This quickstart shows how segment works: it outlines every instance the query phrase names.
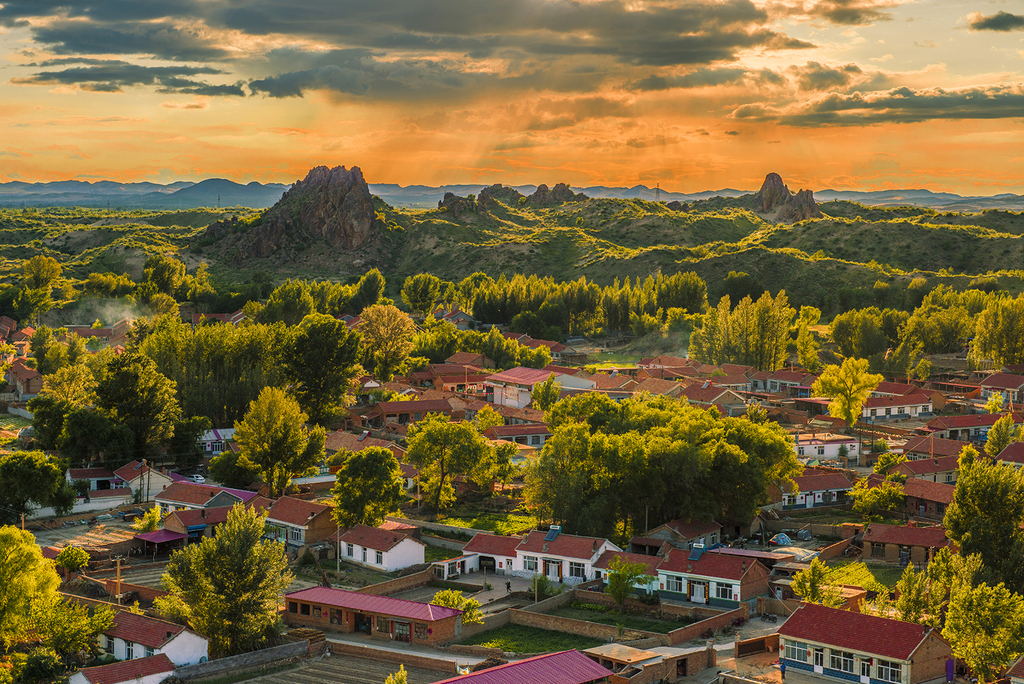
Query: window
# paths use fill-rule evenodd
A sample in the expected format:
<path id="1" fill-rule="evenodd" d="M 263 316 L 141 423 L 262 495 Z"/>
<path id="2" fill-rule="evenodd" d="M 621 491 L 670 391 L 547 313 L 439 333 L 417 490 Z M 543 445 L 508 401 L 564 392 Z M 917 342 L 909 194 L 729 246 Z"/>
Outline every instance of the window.
<path id="1" fill-rule="evenodd" d="M 379 633 L 387 633 L 390 631 L 388 627 L 388 619 L 384 617 L 378 616 L 376 619 L 376 631 Z"/>
<path id="2" fill-rule="evenodd" d="M 886 408 L 885 411 L 885 415 L 887 416 L 891 416 L 891 408 Z"/>
<path id="3" fill-rule="evenodd" d="M 906 412 L 904 406 L 903 408 L 902 406 L 897 408 L 897 414 L 903 414 Z"/>
<path id="4" fill-rule="evenodd" d="M 349 558 L 354 556 L 354 548 L 353 544 L 347 542 L 346 547 L 346 554 Z"/>
<path id="5" fill-rule="evenodd" d="M 731 600 L 733 595 L 733 589 L 732 585 L 720 583 L 716 583 L 716 598 L 722 599 Z"/>
<path id="6" fill-rule="evenodd" d="M 804 447 L 798 447 L 798 454 L 799 456 L 803 456 L 805 455 L 805 451 Z"/>
<path id="7" fill-rule="evenodd" d="M 928 410 L 928 409 L 927 405 L 920 407 L 920 412 L 927 412 Z"/>
<path id="8" fill-rule="evenodd" d="M 870 678 L 870 660 L 862 660 L 860 664 L 860 677 Z"/>
<path id="9" fill-rule="evenodd" d="M 322 618 L 322 611 L 321 606 L 315 604 L 312 608 L 312 616 L 315 618 Z"/>
<path id="10" fill-rule="evenodd" d="M 537 445 L 541 444 L 540 437 L 541 436 L 535 435 L 530 437 L 531 441 L 530 440 L 531 445 Z"/>
<path id="11" fill-rule="evenodd" d="M 148 657 L 152 657 L 154 654 L 154 649 L 151 647 L 147 646 L 146 648 L 145 646 L 145 656 Z"/>
<path id="12" fill-rule="evenodd" d="M 288 535 L 290 540 L 293 541 L 301 542 L 303 538 L 303 530 L 295 528 L 289 528 Z"/>
<path id="13" fill-rule="evenodd" d="M 524 556 L 523 566 L 524 570 L 534 572 L 536 572 L 537 568 L 537 558 L 530 556 Z"/>
<path id="14" fill-rule="evenodd" d="M 837 670 L 852 674 L 854 670 L 854 665 L 853 654 L 849 652 L 833 651 L 830 651 L 830 669 Z"/>
<path id="15" fill-rule="evenodd" d="M 684 587 L 682 576 L 666 575 L 665 586 L 667 591 L 678 593 L 682 593 L 684 590 L 683 585 Z"/>
<path id="16" fill-rule="evenodd" d="M 814 649 L 814 655 L 813 653 L 814 660 L 813 662 L 814 666 L 823 667 L 824 665 L 824 649 L 819 647 Z"/>
<path id="17" fill-rule="evenodd" d="M 569 577 L 585 579 L 585 566 L 583 563 L 569 562 Z"/>
<path id="18" fill-rule="evenodd" d="M 877 409 L 870 409 L 870 417 L 876 417 L 877 415 Z"/>
<path id="19" fill-rule="evenodd" d="M 362 562 L 366 563 L 367 559 L 367 550 L 364 546 L 362 549 Z"/>
<path id="20" fill-rule="evenodd" d="M 113 655 L 114 651 L 115 643 L 113 637 L 107 636 L 105 640 L 106 647 L 105 648 L 106 653 Z"/>
<path id="21" fill-rule="evenodd" d="M 787 640 L 785 646 L 785 657 L 788 659 L 806 663 L 808 660 L 808 647 L 806 643 Z"/>
<path id="22" fill-rule="evenodd" d="M 426 640 L 428 636 L 428 626 L 424 623 L 414 623 L 414 635 L 415 639 L 420 640 Z"/>
<path id="23" fill-rule="evenodd" d="M 901 682 L 901 677 L 902 673 L 900 663 L 883 660 L 878 660 L 876 670 L 877 679 L 889 682 Z"/>
<path id="24" fill-rule="evenodd" d="M 818 446 L 817 449 L 817 455 L 824 455 L 825 451 L 825 450 L 824 446 Z"/>
<path id="25" fill-rule="evenodd" d="M 130 660 L 134 658 L 134 643 L 129 641 L 130 642 L 126 642 L 125 655 L 125 660 Z"/>
<path id="26" fill-rule="evenodd" d="M 309 616 L 311 613 L 310 604 L 300 604 L 300 614 L 302 615 Z"/>
<path id="27" fill-rule="evenodd" d="M 884 543 L 873 542 L 871 545 L 871 556 L 874 558 L 885 558 L 885 547 Z"/>
<path id="28" fill-rule="evenodd" d="M 376 551 L 375 556 L 375 561 L 377 565 L 383 565 L 383 555 L 382 551 Z"/>
<path id="29" fill-rule="evenodd" d="M 297 613 L 298 611 L 298 604 L 295 602 L 289 602 L 288 605 L 288 611 L 291 613 Z"/>
<path id="30" fill-rule="evenodd" d="M 948 483 L 952 483 L 953 481 L 953 473 L 948 471 L 945 475 L 945 482 Z"/>

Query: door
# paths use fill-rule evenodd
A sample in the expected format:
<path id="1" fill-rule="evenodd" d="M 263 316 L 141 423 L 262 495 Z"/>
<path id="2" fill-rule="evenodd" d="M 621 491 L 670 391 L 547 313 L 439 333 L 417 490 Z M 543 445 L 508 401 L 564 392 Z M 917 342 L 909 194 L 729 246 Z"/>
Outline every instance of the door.
<path id="1" fill-rule="evenodd" d="M 392 635 L 394 640 L 409 643 L 411 640 L 411 624 L 407 622 L 402 622 L 392 621 Z"/>
<path id="2" fill-rule="evenodd" d="M 697 603 L 706 603 L 706 589 L 707 585 L 702 583 L 695 583 L 691 582 L 692 592 L 691 597 L 691 601 Z"/>

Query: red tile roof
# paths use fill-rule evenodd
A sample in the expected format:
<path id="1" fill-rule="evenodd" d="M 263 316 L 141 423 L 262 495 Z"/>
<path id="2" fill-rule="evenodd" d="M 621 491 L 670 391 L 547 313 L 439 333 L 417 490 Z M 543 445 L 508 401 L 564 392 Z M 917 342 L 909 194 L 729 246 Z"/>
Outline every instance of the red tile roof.
<path id="1" fill-rule="evenodd" d="M 463 548 L 463 553 L 477 553 L 483 555 L 503 556 L 512 558 L 516 556 L 516 549 L 521 541 L 521 537 L 496 535 L 484 533 L 477 533 Z"/>
<path id="2" fill-rule="evenodd" d="M 437 621 L 461 615 L 462 611 L 450 608 L 407 600 L 333 588 L 321 587 L 314 587 L 284 595 L 285 599 L 301 601 L 362 612 L 429 622 Z"/>
<path id="3" fill-rule="evenodd" d="M 381 402 L 376 404 L 372 412 L 384 415 L 388 414 L 415 413 L 439 413 L 450 414 L 452 411 L 452 407 L 447 400 L 413 400 L 411 401 L 399 401 Z"/>
<path id="4" fill-rule="evenodd" d="M 384 552 L 388 551 L 401 542 L 408 539 L 412 539 L 409 535 L 401 532 L 371 527 L 366 525 L 358 524 L 349 529 L 340 537 L 340 541 L 357 545 Z M 412 540 L 418 543 L 423 544 L 417 540 Z"/>
<path id="5" fill-rule="evenodd" d="M 689 539 L 700 536 L 717 532 L 722 529 L 722 525 L 714 521 L 703 522 L 699 521 L 691 521 L 678 519 L 664 524 L 664 526 L 669 528 L 685 539 Z"/>
<path id="6" fill-rule="evenodd" d="M 1006 672 L 1006 676 L 1019 679 L 1024 679 L 1024 657 L 1022 657 L 1013 664 Z"/>
<path id="7" fill-rule="evenodd" d="M 663 559 L 659 556 L 612 551 L 608 550 L 603 553 L 594 564 L 594 568 L 605 570 L 610 568 L 612 563 L 615 558 L 622 558 L 625 562 L 632 563 L 643 563 L 646 568 L 645 573 L 652 576 L 656 576 L 658 567 L 661 563 Z"/>
<path id="8" fill-rule="evenodd" d="M 999 454 L 995 456 L 999 461 L 1004 461 L 1009 463 L 1024 464 L 1024 442 L 1013 442 L 1003 449 Z"/>
<path id="9" fill-rule="evenodd" d="M 916 527 L 876 524 L 872 524 L 864 532 L 864 543 L 889 543 L 907 546 L 920 546 L 937 549 L 948 545 L 951 541 L 947 538 L 945 528 L 940 526 L 930 527 Z"/>
<path id="10" fill-rule="evenodd" d="M 798 608 L 779 629 L 779 635 L 787 639 L 816 642 L 848 650 L 863 652 L 892 660 L 908 660 L 931 631 L 930 627 L 843 610 L 805 603 Z"/>
<path id="11" fill-rule="evenodd" d="M 916 477 L 943 472 L 954 471 L 958 469 L 958 456 L 954 455 L 952 456 L 944 456 L 937 458 L 931 458 L 908 461 L 900 464 L 892 469 L 896 472 L 905 474 L 909 477 Z"/>
<path id="12" fill-rule="evenodd" d="M 839 473 L 822 473 L 814 471 L 805 471 L 805 475 L 794 477 L 793 480 L 796 484 L 799 491 L 804 493 L 811 492 L 833 490 L 844 490 L 849 489 L 853 486 L 846 477 Z"/>
<path id="13" fill-rule="evenodd" d="M 526 534 L 516 549 L 528 553 L 555 555 L 569 558 L 588 559 L 593 558 L 598 550 L 608 541 L 604 538 L 588 537 L 566 534 L 560 534 L 552 541 L 545 541 L 546 532 L 539 530 L 532 530 Z M 611 545 L 615 549 L 621 551 L 617 546 Z"/>
<path id="14" fill-rule="evenodd" d="M 493 426 L 487 429 L 484 434 L 493 439 L 498 439 L 521 436 L 544 435 L 551 435 L 550 429 L 546 423 L 532 423 L 529 424 Z"/>
<path id="15" fill-rule="evenodd" d="M 710 380 L 702 381 L 697 381 L 682 390 L 679 396 L 684 396 L 690 401 L 701 404 L 709 404 L 717 402 L 724 395 L 734 395 L 738 400 L 743 400 L 731 390 L 712 385 Z M 703 387 L 703 382 L 709 383 L 707 387 Z"/>
<path id="16" fill-rule="evenodd" d="M 940 456 L 957 456 L 964 447 L 969 446 L 969 442 L 939 438 L 932 436 L 916 436 L 908 440 L 902 449 L 905 454 L 913 453 Z"/>
<path id="17" fill-rule="evenodd" d="M 912 394 L 910 395 L 904 395 L 873 397 L 868 397 L 864 402 L 863 407 L 867 409 L 876 408 L 898 407 L 920 405 L 927 405 L 932 403 L 931 399 L 926 395 L 922 394 Z"/>
<path id="18" fill-rule="evenodd" d="M 955 485 L 940 483 L 914 478 L 910 478 L 903 485 L 903 489 L 906 496 L 928 501 L 936 502 L 948 505 L 952 502 L 955 489 Z"/>
<path id="19" fill-rule="evenodd" d="M 469 352 L 457 352 L 445 360 L 445 364 L 473 365 L 478 367 L 483 366 L 488 362 L 493 363 L 489 358 L 482 354 Z"/>
<path id="20" fill-rule="evenodd" d="M 221 488 L 185 482 L 175 482 L 154 497 L 160 500 L 174 503 L 194 505 L 205 505 L 216 496 L 225 490 Z M 242 499 L 233 493 L 231 494 L 237 498 Z"/>
<path id="21" fill-rule="evenodd" d="M 315 517 L 332 509 L 328 506 L 285 496 L 276 500 L 271 506 L 268 512 L 268 521 L 275 521 L 296 526 L 305 526 Z"/>
<path id="22" fill-rule="evenodd" d="M 232 507 L 223 506 L 204 509 L 187 509 L 179 510 L 169 514 L 168 518 L 175 517 L 181 524 L 185 528 L 203 525 L 207 526 L 221 524 L 226 522 L 227 516 Z"/>
<path id="23" fill-rule="evenodd" d="M 131 462 L 114 471 L 115 475 L 125 482 L 130 482 L 140 476 L 152 470 L 149 465 L 141 465 L 140 461 L 136 460 L 132 460 Z"/>
<path id="24" fill-rule="evenodd" d="M 799 371 L 784 370 L 784 369 L 775 372 L 769 376 L 769 379 L 781 382 L 794 383 L 799 383 L 803 381 L 807 378 L 811 378 L 811 382 L 813 382 L 813 377 L 803 372 Z"/>
<path id="25" fill-rule="evenodd" d="M 119 684 L 125 682 L 134 682 L 148 676 L 173 673 L 175 666 L 165 654 L 159 654 L 153 656 L 123 661 L 104 666 L 84 668 L 80 671 L 91 684 Z"/>
<path id="26" fill-rule="evenodd" d="M 688 559 L 690 551 L 673 548 L 669 552 L 668 556 L 659 567 L 659 571 L 681 573 L 733 580 L 738 581 L 758 563 L 758 561 L 739 556 L 717 553 L 712 551 L 703 553 L 699 560 L 692 561 Z"/>
<path id="27" fill-rule="evenodd" d="M 995 373 L 979 383 L 981 387 L 994 389 L 1011 390 L 1020 390 L 1024 385 L 1024 376 L 1005 373 Z"/>
<path id="28" fill-rule="evenodd" d="M 934 418 L 926 424 L 929 429 L 939 431 L 947 429 L 957 429 L 979 427 L 990 427 L 1006 414 L 971 414 L 969 415 L 946 416 Z M 1020 414 L 1014 414 L 1014 422 L 1018 424 L 1024 421 Z"/>
<path id="29" fill-rule="evenodd" d="M 655 395 L 664 395 L 669 394 L 678 395 L 683 389 L 682 385 L 678 382 L 663 379 L 653 378 L 647 378 L 638 384 L 633 391 L 640 392 L 648 392 Z"/>
<path id="30" fill-rule="evenodd" d="M 509 370 L 497 373 L 490 376 L 489 381 L 500 383 L 502 382 L 519 385 L 526 385 L 530 386 L 545 381 L 553 374 L 549 371 L 523 367 L 517 367 Z"/>
<path id="31" fill-rule="evenodd" d="M 114 473 L 106 468 L 77 468 L 68 470 L 68 475 L 72 480 L 87 479 L 110 479 L 114 477 Z"/>
<path id="32" fill-rule="evenodd" d="M 109 636 L 141 644 L 144 646 L 156 649 L 161 647 L 173 638 L 185 630 L 184 626 L 127 611 L 120 611 L 115 613 L 113 622 L 110 628 L 102 633 Z"/>
<path id="33" fill-rule="evenodd" d="M 919 388 L 911 384 L 883 381 L 876 386 L 873 392 L 877 394 L 900 395 L 904 395 L 921 392 Z"/>
<path id="34" fill-rule="evenodd" d="M 435 684 L 586 684 L 597 681 L 604 681 L 613 673 L 578 651 L 572 650 L 543 655 L 512 662 L 465 675 L 443 680 Z"/>
<path id="35" fill-rule="evenodd" d="M 339 430 L 328 435 L 325 444 L 326 451 L 333 452 L 344 450 L 356 452 L 372 446 L 387 448 L 397 447 L 394 442 L 380 439 L 369 436 L 361 439 L 361 435 L 355 434 Z"/>

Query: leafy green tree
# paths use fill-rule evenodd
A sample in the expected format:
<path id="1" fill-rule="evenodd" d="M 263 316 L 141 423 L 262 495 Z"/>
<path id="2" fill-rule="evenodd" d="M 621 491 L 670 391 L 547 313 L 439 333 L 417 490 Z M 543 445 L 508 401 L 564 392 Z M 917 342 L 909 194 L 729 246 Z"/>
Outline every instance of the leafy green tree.
<path id="1" fill-rule="evenodd" d="M 5 652 L 25 637 L 33 627 L 33 616 L 39 608 L 56 597 L 60 580 L 51 563 L 42 556 L 41 549 L 32 534 L 12 526 L 0 527 L 0 644 Z"/>
<path id="2" fill-rule="evenodd" d="M 50 597 L 39 605 L 34 614 L 35 627 L 44 646 L 56 652 L 66 665 L 72 665 L 76 656 L 83 651 L 94 656 L 100 653 L 97 643 L 98 635 L 110 628 L 113 622 L 114 610 L 102 606 L 91 611 L 88 607 L 57 595 Z"/>
<path id="3" fill-rule="evenodd" d="M 344 406 L 344 397 L 349 390 L 351 382 L 360 369 L 357 364 L 361 336 L 333 317 L 321 314 L 310 314 L 297 326 L 288 352 L 283 357 L 282 362 L 286 375 L 293 383 L 291 390 L 298 400 L 299 404 L 315 424 L 323 425 Z"/>
<path id="4" fill-rule="evenodd" d="M 336 483 L 332 490 L 334 501 L 333 519 L 341 526 L 348 527 L 360 524 L 376 527 L 382 523 L 387 515 L 396 510 L 405 499 L 401 467 L 391 450 L 381 447 L 369 447 L 361 451 L 347 454 L 340 469 L 336 472 Z"/>
<path id="5" fill-rule="evenodd" d="M 17 451 L 0 454 L 0 523 L 18 523 L 22 514 L 30 516 L 35 507 L 52 507 L 58 515 L 67 515 L 73 508 L 76 496 L 75 492 L 64 476 L 64 469 L 58 459 L 41 451 Z"/>
<path id="6" fill-rule="evenodd" d="M 754 366 L 762 370 L 778 370 L 786 361 L 789 342 L 789 328 L 795 314 L 783 289 L 774 299 L 767 291 L 755 302 L 749 297 L 742 298 L 730 312 L 730 297 L 723 297 L 716 309 L 709 309 L 702 318 L 701 327 L 695 330 L 690 341 L 690 356 L 704 363 L 718 365 L 727 362 L 731 362 Z"/>
<path id="7" fill-rule="evenodd" d="M 619 609 L 620 613 L 624 612 L 624 604 L 627 597 L 633 593 L 638 587 L 647 585 L 656 579 L 647 573 L 647 565 L 641 562 L 633 563 L 626 560 L 621 556 L 616 556 L 611 562 L 607 576 L 608 582 L 605 590 L 614 600 Z"/>
<path id="8" fill-rule="evenodd" d="M 1024 471 L 1002 466 L 980 458 L 974 448 L 966 447 L 961 452 L 958 478 L 952 501 L 945 514 L 944 523 L 949 538 L 955 542 L 964 556 L 978 554 L 982 560 L 984 571 L 983 579 L 992 585 L 1003 583 L 1013 591 L 1024 592 L 1024 519 Z"/>
<path id="9" fill-rule="evenodd" d="M 192 470 L 202 463 L 204 456 L 202 444 L 200 440 L 203 435 L 212 428 L 212 421 L 207 416 L 191 416 L 175 424 L 173 435 L 168 443 L 168 455 L 173 458 L 176 466 L 182 470 Z"/>
<path id="10" fill-rule="evenodd" d="M 407 306 L 415 312 L 425 316 L 429 315 L 433 310 L 441 295 L 441 280 L 434 275 L 422 273 L 407 277 L 401 290 L 401 297 Z"/>
<path id="11" fill-rule="evenodd" d="M 159 528 L 161 521 L 160 507 L 154 506 L 146 510 L 144 514 L 136 519 L 132 524 L 132 528 L 139 533 L 155 532 Z"/>
<path id="12" fill-rule="evenodd" d="M 408 684 L 408 675 L 404 668 L 404 665 L 400 664 L 400 668 L 398 672 L 390 674 L 388 676 L 385 680 L 384 684 Z"/>
<path id="13" fill-rule="evenodd" d="M 281 322 L 289 326 L 295 325 L 317 310 L 308 284 L 304 281 L 293 281 L 289 279 L 271 293 L 267 303 L 260 312 L 258 322 L 263 323 Z"/>
<path id="14" fill-rule="evenodd" d="M 476 415 L 473 420 L 474 426 L 478 432 L 482 434 L 491 427 L 502 426 L 505 424 L 504 418 L 488 404 L 482 408 Z"/>
<path id="15" fill-rule="evenodd" d="M 874 306 L 866 309 L 855 309 L 837 316 L 830 325 L 829 332 L 841 355 L 848 358 L 868 358 L 887 349 L 889 341 L 882 329 L 883 323 L 881 311 Z"/>
<path id="16" fill-rule="evenodd" d="M 438 591 L 431 600 L 431 604 L 450 608 L 463 611 L 462 620 L 463 624 L 483 624 L 483 616 L 478 599 L 463 596 L 461 591 L 449 589 Z"/>
<path id="17" fill-rule="evenodd" d="M 371 306 L 381 304 L 386 284 L 385 278 L 378 269 L 374 268 L 362 276 L 357 284 L 350 303 L 351 313 L 359 313 Z"/>
<path id="18" fill-rule="evenodd" d="M 927 596 L 929 588 L 928 576 L 926 572 L 916 572 L 913 564 L 909 562 L 896 586 L 898 596 L 895 602 L 896 619 L 905 622 L 921 623 L 924 618 L 928 603 Z"/>
<path id="19" fill-rule="evenodd" d="M 995 422 L 989 430 L 985 444 L 985 452 L 994 459 L 1008 446 L 1012 443 L 1024 440 L 1024 428 L 1015 425 L 1013 414 L 1007 414 Z"/>
<path id="20" fill-rule="evenodd" d="M 51 396 L 40 394 L 29 401 L 27 406 L 33 416 L 32 422 L 35 432 L 34 436 L 37 446 L 48 451 L 57 448 L 57 443 L 64 429 L 67 416 L 74 410 L 74 405 L 65 401 L 60 401 Z"/>
<path id="21" fill-rule="evenodd" d="M 864 401 L 884 378 L 880 375 L 868 373 L 868 361 L 861 359 L 847 358 L 841 366 L 830 365 L 826 367 L 812 387 L 812 395 L 830 397 L 829 412 L 831 416 L 843 419 L 848 425 L 847 432 L 851 431 L 861 414 Z"/>
<path id="22" fill-rule="evenodd" d="M 270 490 L 270 497 L 275 498 L 283 493 L 290 484 L 292 478 L 311 469 L 323 459 L 326 434 L 323 428 L 318 426 L 307 431 L 304 427 L 308 417 L 301 411 L 297 402 L 280 389 L 267 387 L 251 405 L 244 419 L 236 425 L 235 440 L 240 446 L 239 462 L 245 467 L 257 468 Z"/>
<path id="23" fill-rule="evenodd" d="M 89 561 L 89 555 L 83 549 L 70 545 L 64 547 L 58 554 L 55 560 L 56 565 L 69 572 L 73 572 L 88 565 Z"/>
<path id="24" fill-rule="evenodd" d="M 1013 592 L 1001 583 L 993 586 L 984 583 L 973 587 L 962 583 L 952 591 L 942 635 L 950 643 L 954 655 L 965 663 L 980 682 L 991 682 L 997 679 L 1003 670 L 1024 652 L 1024 596 Z"/>
<path id="25" fill-rule="evenodd" d="M 806 324 L 800 325 L 797 341 L 797 347 L 799 362 L 801 366 L 811 373 L 816 373 L 821 366 L 821 362 L 819 356 L 820 346 L 814 334 Z"/>
<path id="26" fill-rule="evenodd" d="M 835 587 L 828 584 L 828 574 L 826 566 L 817 558 L 813 558 L 809 568 L 794 575 L 792 585 L 793 592 L 807 602 L 832 607 L 840 607 L 843 603 L 841 592 Z"/>
<path id="27" fill-rule="evenodd" d="M 993 415 L 1001 413 L 1003 410 L 1004 399 L 1002 393 L 991 394 L 985 405 L 985 408 L 988 414 Z"/>
<path id="28" fill-rule="evenodd" d="M 257 466 L 247 461 L 241 459 L 239 453 L 232 451 L 226 451 L 211 459 L 209 470 L 211 479 L 226 487 L 235 488 L 245 488 L 260 479 L 261 472 Z"/>
<path id="29" fill-rule="evenodd" d="M 544 411 L 548 410 L 559 400 L 561 391 L 561 385 L 555 379 L 553 372 L 546 380 L 534 386 L 531 395 L 532 405 L 539 410 Z"/>
<path id="30" fill-rule="evenodd" d="M 879 456 L 872 471 L 878 474 L 887 475 L 895 467 L 907 461 L 906 455 L 890 451 L 886 451 Z"/>
<path id="31" fill-rule="evenodd" d="M 1019 296 L 1013 299 L 992 297 L 988 302 L 983 311 L 975 318 L 974 339 L 971 350 L 971 357 L 975 360 L 991 359 L 997 365 L 1017 364 L 1024 363 L 1024 296 Z"/>
<path id="32" fill-rule="evenodd" d="M 75 463 L 86 464 L 96 462 L 115 467 L 123 466 L 125 453 L 132 453 L 136 438 L 128 426 L 117 424 L 106 414 L 83 407 L 71 411 L 65 416 L 62 429 L 54 444 L 65 459 Z"/>
<path id="33" fill-rule="evenodd" d="M 874 487 L 869 487 L 866 479 L 857 482 L 849 494 L 854 501 L 853 508 L 854 512 L 867 516 L 881 512 L 895 510 L 903 506 L 905 500 L 905 496 L 902 485 L 897 482 L 886 480 Z"/>
<path id="34" fill-rule="evenodd" d="M 932 363 L 927 359 L 922 358 L 918 363 L 914 370 L 914 377 L 920 380 L 927 380 L 930 376 L 932 372 Z"/>
<path id="35" fill-rule="evenodd" d="M 74 406 L 80 406 L 92 403 L 92 396 L 97 384 L 92 372 L 85 364 L 77 364 L 64 367 L 44 379 L 44 385 L 40 394 L 52 397 L 55 401 L 68 403 Z"/>
<path id="36" fill-rule="evenodd" d="M 173 428 L 181 413 L 175 395 L 175 383 L 159 373 L 154 362 L 148 357 L 136 352 L 126 352 L 113 359 L 109 367 L 109 373 L 96 387 L 97 407 L 115 422 L 128 427 L 134 436 L 132 452 L 134 457 L 139 459 L 153 456 L 160 445 L 165 444 L 173 433 Z"/>
<path id="37" fill-rule="evenodd" d="M 42 255 L 36 255 L 26 261 L 23 267 L 23 278 L 26 288 L 32 290 L 41 290 L 51 288 L 61 275 L 62 269 L 58 261 L 54 258 Z"/>
<path id="38" fill-rule="evenodd" d="M 65 674 L 66 666 L 54 649 L 43 646 L 31 649 L 28 654 L 19 676 L 19 684 L 47 684 L 58 681 Z"/>
<path id="39" fill-rule="evenodd" d="M 265 528 L 265 515 L 238 504 L 230 511 L 225 524 L 218 527 L 212 537 L 204 537 L 199 543 L 191 544 L 171 557 L 162 581 L 170 594 L 179 600 L 187 612 L 190 624 L 200 633 L 208 636 L 212 656 L 233 655 L 259 648 L 279 615 L 281 595 L 294 578 L 288 569 L 283 544 L 263 539 Z"/>
<path id="40" fill-rule="evenodd" d="M 414 346 L 415 325 L 410 317 L 393 305 L 373 305 L 362 310 L 359 330 L 362 335 L 363 357 L 373 362 L 369 366 L 374 368 L 374 376 L 379 381 L 387 382 L 392 380 L 396 371 L 407 359 Z"/>

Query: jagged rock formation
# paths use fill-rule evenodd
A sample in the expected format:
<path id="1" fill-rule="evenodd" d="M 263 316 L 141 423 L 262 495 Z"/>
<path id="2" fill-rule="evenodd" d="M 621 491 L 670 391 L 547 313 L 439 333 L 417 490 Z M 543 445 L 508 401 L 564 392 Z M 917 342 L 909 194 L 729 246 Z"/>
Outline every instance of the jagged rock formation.
<path id="1" fill-rule="evenodd" d="M 477 208 L 477 204 L 475 200 L 467 197 L 460 197 L 451 192 L 446 192 L 443 198 L 438 203 L 438 209 L 444 209 L 454 217 L 457 218 L 468 212 L 475 212 Z"/>
<path id="2" fill-rule="evenodd" d="M 504 186 L 499 183 L 483 189 L 479 194 L 478 199 L 478 204 L 481 209 L 488 210 L 495 207 L 497 200 L 508 206 L 513 207 L 517 205 L 526 197 L 513 188 Z"/>
<path id="3" fill-rule="evenodd" d="M 537 207 L 546 206 L 552 206 L 568 202 L 583 201 L 590 198 L 582 193 L 574 193 L 566 183 L 559 183 L 550 189 L 544 184 L 539 185 L 537 189 L 534 193 L 527 197 L 527 204 Z"/>
<path id="4" fill-rule="evenodd" d="M 763 214 L 772 214 L 777 221 L 798 221 L 813 218 L 821 218 L 822 214 L 813 197 L 813 193 L 809 190 L 800 190 L 794 197 L 778 173 L 769 173 L 766 177 L 761 189 L 755 196 L 755 210 Z"/>
<path id="5" fill-rule="evenodd" d="M 686 202 L 681 202 L 677 200 L 672 201 L 667 203 L 666 206 L 669 209 L 675 211 L 682 211 L 686 212 L 690 211 L 692 207 Z"/>
<path id="6" fill-rule="evenodd" d="M 282 199 L 264 213 L 239 240 L 238 254 L 241 259 L 269 257 L 285 246 L 322 241 L 339 250 L 349 251 L 364 245 L 374 237 L 375 208 L 367 184 L 359 168 L 317 166 L 310 170 L 304 179 L 295 183 Z M 217 238 L 230 234 L 237 224 L 219 222 L 207 228 L 207 235 Z"/>

